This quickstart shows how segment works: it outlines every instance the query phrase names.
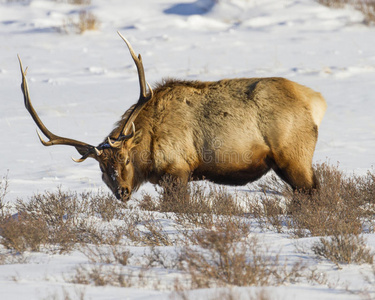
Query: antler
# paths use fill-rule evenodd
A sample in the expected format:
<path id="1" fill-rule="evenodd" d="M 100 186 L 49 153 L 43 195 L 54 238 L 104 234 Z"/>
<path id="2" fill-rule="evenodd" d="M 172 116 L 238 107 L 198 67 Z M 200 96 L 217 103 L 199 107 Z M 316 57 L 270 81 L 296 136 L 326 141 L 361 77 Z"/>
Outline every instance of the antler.
<path id="1" fill-rule="evenodd" d="M 135 130 L 134 121 L 147 102 L 153 97 L 153 92 L 151 86 L 146 82 L 144 69 L 141 56 L 139 53 L 138 58 L 129 42 L 126 38 L 122 36 L 120 32 L 118 32 L 119 36 L 123 39 L 127 46 L 134 61 L 137 68 L 139 80 L 140 88 L 140 96 L 138 101 L 128 118 L 124 123 L 123 128 L 119 136 L 113 143 L 108 137 L 108 141 L 112 147 L 118 147 L 121 141 L 129 139 L 134 136 Z M 132 126 L 132 132 L 127 135 L 127 133 Z M 147 95 L 146 84 L 149 89 L 149 94 Z"/>
<path id="2" fill-rule="evenodd" d="M 33 107 L 30 100 L 28 85 L 26 80 L 27 68 L 24 71 L 20 57 L 17 54 L 19 62 L 22 75 L 22 82 L 21 86 L 22 92 L 24 96 L 24 100 L 25 106 L 28 111 L 36 124 L 43 133 L 50 141 L 44 141 L 39 132 L 37 131 L 38 136 L 42 144 L 46 146 L 57 145 L 65 145 L 74 146 L 76 149 L 82 156 L 80 159 L 72 159 L 77 162 L 82 162 L 88 157 L 93 157 L 102 155 L 102 150 L 99 150 L 95 147 L 86 143 L 72 139 L 61 137 L 56 135 L 49 131 L 40 119 Z"/>

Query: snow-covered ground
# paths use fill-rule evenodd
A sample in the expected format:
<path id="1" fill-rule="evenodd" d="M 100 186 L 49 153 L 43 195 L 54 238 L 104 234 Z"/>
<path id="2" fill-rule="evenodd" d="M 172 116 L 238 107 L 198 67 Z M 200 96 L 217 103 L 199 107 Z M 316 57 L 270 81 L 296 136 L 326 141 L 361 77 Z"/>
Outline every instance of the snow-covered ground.
<path id="1" fill-rule="evenodd" d="M 74 148 L 65 146 L 42 147 L 35 132 L 36 126 L 25 109 L 20 88 L 21 77 L 16 54 L 20 55 L 25 66 L 29 66 L 28 76 L 31 99 L 42 120 L 53 133 L 95 144 L 100 143 L 124 111 L 138 99 L 139 90 L 137 74 L 132 60 L 122 40 L 115 34 L 118 29 L 131 42 L 136 52 L 142 53 L 147 79 L 152 85 L 167 77 L 197 80 L 216 80 L 224 78 L 282 76 L 306 85 L 322 93 L 327 100 L 328 109 L 321 126 L 315 156 L 315 162 L 330 160 L 333 164 L 339 161 L 341 170 L 363 174 L 375 164 L 375 90 L 375 28 L 363 26 L 361 13 L 349 7 L 335 10 L 322 6 L 311 0 L 139 0 L 93 0 L 88 8 L 100 21 L 99 30 L 76 35 L 70 25 L 72 20 L 78 20 L 79 6 L 44 0 L 16 1 L 0 0 L 0 132 L 3 145 L 0 149 L 0 177 L 8 173 L 10 186 L 7 200 L 26 199 L 35 193 L 54 189 L 58 186 L 72 191 L 96 190 L 103 187 L 97 163 L 90 159 L 80 164 L 73 163 L 69 157 L 79 157 Z M 42 255 L 35 257 L 32 264 L 0 266 L 0 299 L 42 299 L 62 288 L 61 273 L 84 259 L 78 254 L 50 257 Z M 319 286 L 300 285 L 269 288 L 273 299 L 355 299 L 361 296 Z M 137 289 L 103 288 L 89 287 L 86 294 L 89 299 L 168 299 L 168 292 Z M 365 285 L 360 274 L 369 270 L 362 266 L 347 266 L 338 272 L 333 265 L 326 264 L 321 269 L 350 283 L 351 288 L 360 289 Z M 285 236 L 270 234 L 266 237 L 284 246 L 285 256 L 293 251 L 292 242 Z M 205 298 L 210 291 L 192 293 L 192 299 Z M 369 234 L 369 243 L 375 250 L 375 237 Z M 152 190 L 147 184 L 140 192 L 145 189 Z"/>

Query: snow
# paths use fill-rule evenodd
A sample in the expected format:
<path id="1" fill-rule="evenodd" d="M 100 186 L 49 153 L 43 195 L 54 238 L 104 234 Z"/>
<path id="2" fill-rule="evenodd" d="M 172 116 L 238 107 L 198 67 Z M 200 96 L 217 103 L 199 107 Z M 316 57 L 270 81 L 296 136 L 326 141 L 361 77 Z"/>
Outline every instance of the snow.
<path id="1" fill-rule="evenodd" d="M 69 157 L 79 157 L 74 148 L 65 146 L 43 147 L 38 140 L 35 130 L 36 126 L 24 107 L 20 86 L 21 76 L 16 55 L 20 55 L 25 66 L 29 66 L 28 77 L 31 99 L 42 120 L 52 132 L 96 145 L 108 134 L 123 112 L 138 99 L 139 90 L 136 70 L 124 43 L 116 34 L 117 29 L 130 41 L 135 51 L 142 54 L 147 79 L 152 85 L 167 77 L 197 80 L 216 80 L 224 78 L 282 76 L 308 86 L 322 93 L 327 100 L 328 109 L 321 125 L 314 161 L 319 162 L 329 160 L 333 163 L 339 161 L 341 170 L 363 174 L 375 165 L 375 107 L 374 103 L 375 69 L 375 28 L 364 26 L 362 14 L 350 7 L 335 10 L 322 6 L 312 0 L 139 0 L 135 1 L 123 0 L 93 1 L 88 7 L 100 21 L 99 30 L 76 35 L 67 24 L 76 19 L 79 6 L 44 0 L 16 1 L 0 0 L 0 93 L 0 126 L 3 145 L 0 149 L 0 177 L 9 172 L 9 193 L 6 199 L 13 203 L 17 198 L 26 199 L 36 193 L 54 190 L 59 186 L 66 190 L 81 191 L 105 188 L 96 162 L 90 159 L 80 164 L 73 163 Z M 36 255 L 31 263 L 0 266 L 0 281 L 1 299 L 43 299 L 57 293 L 61 295 L 64 286 L 74 295 L 74 289 L 63 280 L 61 273 L 86 260 L 78 253 L 60 256 Z M 360 295 L 347 293 L 344 287 L 338 290 L 320 286 L 292 285 L 266 288 L 274 299 L 358 299 Z M 168 299 L 169 293 L 145 289 L 84 286 L 87 299 Z M 339 272 L 327 263 L 327 276 L 345 278 L 351 287 L 359 288 L 366 285 L 358 274 L 369 271 L 361 266 L 348 266 Z M 287 236 L 271 235 L 272 242 L 285 245 L 282 252 L 298 260 Z M 204 290 L 191 292 L 191 299 L 207 298 L 211 291 Z M 237 288 L 243 298 L 256 288 Z M 144 190 L 153 191 L 152 185 L 145 185 L 135 197 Z M 375 247 L 374 237 L 369 237 L 369 244 Z"/>

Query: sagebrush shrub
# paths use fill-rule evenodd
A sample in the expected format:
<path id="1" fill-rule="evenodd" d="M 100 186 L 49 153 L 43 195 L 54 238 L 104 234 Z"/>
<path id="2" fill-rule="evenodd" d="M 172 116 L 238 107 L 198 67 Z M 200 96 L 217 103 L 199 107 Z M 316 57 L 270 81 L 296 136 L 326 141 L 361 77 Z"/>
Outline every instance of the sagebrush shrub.
<path id="1" fill-rule="evenodd" d="M 363 186 L 358 185 L 358 178 L 354 176 L 347 176 L 335 166 L 330 165 L 326 163 L 315 165 L 315 172 L 320 184 L 320 189 L 311 195 L 303 193 L 296 193 L 290 192 L 286 193 L 287 203 L 287 210 L 291 216 L 290 221 L 290 226 L 297 235 L 305 235 L 307 230 L 309 235 L 316 236 L 339 234 L 358 234 L 363 231 L 362 225 L 365 217 L 367 217 L 367 212 L 363 209 L 364 201 Z"/>
<path id="2" fill-rule="evenodd" d="M 278 255 L 270 252 L 263 247 L 256 236 L 249 236 L 250 231 L 249 224 L 235 217 L 220 217 L 211 229 L 197 230 L 192 231 L 186 236 L 188 244 L 184 248 L 180 256 L 181 268 L 190 275 L 192 288 L 208 288 L 218 286 L 241 286 L 281 284 L 287 281 L 291 283 L 301 276 L 301 272 L 305 267 L 299 262 L 295 264 L 289 269 L 285 265 L 280 264 Z"/>
<path id="3" fill-rule="evenodd" d="M 342 263 L 353 263 L 360 264 L 365 263 L 372 264 L 374 260 L 374 255 L 371 251 L 367 245 L 365 240 L 363 236 L 350 234 L 341 234 L 325 238 L 320 238 L 320 241 L 314 244 L 312 248 L 313 252 L 317 255 L 328 259 L 337 264 Z"/>
<path id="4" fill-rule="evenodd" d="M 62 191 L 62 189 L 58 189 L 58 191 L 53 193 L 49 192 L 35 195 L 27 202 L 19 200 L 15 203 L 15 210 L 19 212 L 13 216 L 9 213 L 0 217 L 0 241 L 6 248 L 15 250 L 21 252 L 28 250 L 35 251 L 39 251 L 42 245 L 50 246 L 51 250 L 63 252 L 72 250 L 76 244 L 83 243 L 109 243 L 121 239 L 122 233 L 118 228 L 108 229 L 103 228 L 96 222 L 91 219 L 100 216 L 105 221 L 109 221 L 116 217 L 123 218 L 124 214 L 120 204 L 116 204 L 114 197 L 103 194 L 84 193 L 80 194 Z"/>
<path id="5" fill-rule="evenodd" d="M 3 216 L 0 221 L 0 229 L 1 243 L 5 248 L 13 250 L 19 253 L 22 253 L 26 251 L 39 251 L 41 247 L 47 244 L 49 240 L 49 234 L 48 225 L 45 220 L 36 219 L 31 217 L 26 213 L 20 213 L 14 216 L 9 215 L 7 216 Z"/>
<path id="6" fill-rule="evenodd" d="M 334 8 L 342 8 L 346 5 L 349 5 L 360 11 L 364 16 L 364 22 L 367 26 L 375 22 L 375 2 L 372 0 L 317 0 L 317 2 L 323 5 Z"/>

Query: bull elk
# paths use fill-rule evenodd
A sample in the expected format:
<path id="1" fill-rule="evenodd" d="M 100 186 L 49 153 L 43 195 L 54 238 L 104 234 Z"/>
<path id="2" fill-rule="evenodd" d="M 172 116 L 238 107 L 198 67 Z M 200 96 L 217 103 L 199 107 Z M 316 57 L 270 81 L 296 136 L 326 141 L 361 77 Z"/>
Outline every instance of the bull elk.
<path id="1" fill-rule="evenodd" d="M 21 60 L 19 59 L 22 76 L 21 86 L 26 108 L 41 131 L 49 140 L 45 141 L 38 132 L 40 140 L 44 146 L 59 145 L 74 146 L 82 157 L 73 161 L 82 162 L 89 157 L 96 159 L 99 163 L 103 180 L 118 199 L 125 201 L 129 199 L 131 193 L 147 181 L 158 184 L 164 175 L 168 174 L 187 183 L 190 179 L 197 180 L 204 178 L 216 183 L 231 185 L 243 185 L 258 179 L 272 169 L 283 180 L 296 190 L 312 191 L 319 186 L 312 167 L 312 159 L 318 135 L 318 129 L 326 109 L 326 102 L 320 93 L 284 78 L 249 78 L 227 79 L 213 82 L 166 80 L 156 86 L 154 92 L 146 81 L 141 55 L 136 56 L 129 42 L 119 33 L 126 44 L 138 70 L 140 93 L 139 101 L 127 110 L 110 134 L 96 147 L 83 142 L 55 135 L 44 125 L 31 104 L 26 76 L 27 70 L 23 69 Z"/>

